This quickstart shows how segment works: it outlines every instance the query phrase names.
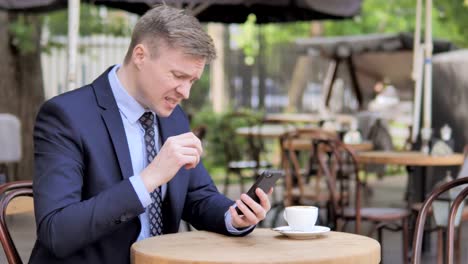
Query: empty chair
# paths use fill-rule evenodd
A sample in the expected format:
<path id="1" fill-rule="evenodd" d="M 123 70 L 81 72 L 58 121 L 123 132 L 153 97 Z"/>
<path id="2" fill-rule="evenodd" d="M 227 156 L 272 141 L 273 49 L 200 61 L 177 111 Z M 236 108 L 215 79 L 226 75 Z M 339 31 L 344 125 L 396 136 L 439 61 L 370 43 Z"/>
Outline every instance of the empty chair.
<path id="1" fill-rule="evenodd" d="M 372 223 L 372 228 L 368 235 L 370 236 L 377 232 L 379 242 L 383 245 L 382 232 L 384 229 L 392 231 L 402 231 L 402 263 L 407 263 L 408 253 L 408 221 L 410 213 L 407 209 L 401 208 L 373 207 L 361 207 L 361 185 L 358 173 L 358 164 L 354 152 L 351 150 L 339 140 L 321 140 L 318 145 L 320 170 L 326 179 L 330 194 L 335 194 L 330 196 L 331 214 L 334 225 L 339 229 L 340 226 L 338 221 L 343 220 L 345 225 L 348 221 L 355 221 L 355 232 L 360 234 L 361 228 L 361 221 L 366 221 Z M 345 194 L 348 190 L 339 184 L 339 179 L 343 177 L 345 170 L 348 171 L 346 177 L 354 181 L 355 190 L 354 205 L 353 207 Z M 333 156 L 329 156 L 330 148 Z M 349 174 L 352 169 L 353 173 Z M 335 195 L 338 191 L 339 195 Z"/>
<path id="2" fill-rule="evenodd" d="M 437 263 L 443 263 L 443 243 L 442 241 L 444 228 L 440 227 L 430 227 L 425 229 L 426 234 L 432 232 L 437 232 L 438 241 L 437 242 L 437 256 L 438 258 Z M 464 148 L 464 162 L 461 167 L 456 178 L 459 179 L 464 177 L 468 177 L 468 159 L 467 161 L 468 153 L 468 144 Z M 410 205 L 414 215 L 417 216 L 421 209 L 425 201 L 421 202 L 417 202 Z M 455 245 L 456 249 L 456 254 L 457 254 L 456 258 L 459 259 L 461 252 L 460 247 L 461 243 L 460 242 L 460 238 L 461 228 L 457 228 L 458 234 Z M 462 223 L 468 221 L 468 206 L 465 206 L 462 211 L 461 219 Z M 427 214 L 432 216 L 433 212 L 432 207 L 429 207 Z"/>
<path id="3" fill-rule="evenodd" d="M 11 201 L 16 198 L 22 196 L 26 196 L 33 197 L 32 181 L 17 181 L 0 185 L 0 195 L 2 196 L 0 200 L 0 241 L 2 245 L 4 251 L 9 264 L 17 264 L 22 263 L 20 256 L 12 238 L 6 222 L 6 214 L 7 208 Z"/>
<path id="4" fill-rule="evenodd" d="M 282 156 L 282 166 L 285 171 L 285 204 L 288 205 L 312 203 L 320 204 L 324 202 L 328 202 L 329 196 L 329 191 L 325 188 L 321 188 L 321 177 L 315 167 L 318 163 L 317 156 L 317 150 L 315 140 L 322 139 L 336 138 L 337 135 L 321 129 L 311 128 L 310 129 L 302 128 L 284 134 L 280 139 Z M 315 183 L 311 185 L 307 181 L 312 174 L 317 174 L 315 178 Z M 304 159 L 301 163 L 301 158 Z"/>
<path id="5" fill-rule="evenodd" d="M 423 240 L 424 228 L 427 217 L 432 207 L 434 200 L 443 193 L 451 189 L 468 183 L 468 177 L 463 177 L 444 184 L 434 189 L 425 200 L 418 214 L 413 239 L 413 251 L 411 263 L 413 264 L 417 264 L 421 263 L 421 249 Z M 447 263 L 452 264 L 454 257 L 453 251 L 454 237 L 454 223 L 456 212 L 457 212 L 462 200 L 468 195 L 468 190 L 466 187 L 456 198 L 453 203 L 449 215 L 447 231 L 447 246 L 446 250 L 447 254 Z"/>

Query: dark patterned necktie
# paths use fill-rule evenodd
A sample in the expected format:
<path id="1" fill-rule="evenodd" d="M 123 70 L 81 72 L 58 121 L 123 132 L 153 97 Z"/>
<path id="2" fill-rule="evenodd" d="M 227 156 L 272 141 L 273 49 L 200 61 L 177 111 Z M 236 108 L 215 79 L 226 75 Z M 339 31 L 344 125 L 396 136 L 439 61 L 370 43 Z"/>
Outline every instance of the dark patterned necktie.
<path id="1" fill-rule="evenodd" d="M 150 232 L 151 236 L 161 235 L 163 226 L 162 219 L 162 199 L 161 188 L 160 186 L 150 193 L 152 201 L 148 208 L 150 228 Z M 145 131 L 145 135 L 144 136 L 146 152 L 147 164 L 150 164 L 156 155 L 157 151 L 155 141 L 154 118 L 155 118 L 152 112 L 145 112 L 140 118 L 139 120 L 141 124 Z"/>

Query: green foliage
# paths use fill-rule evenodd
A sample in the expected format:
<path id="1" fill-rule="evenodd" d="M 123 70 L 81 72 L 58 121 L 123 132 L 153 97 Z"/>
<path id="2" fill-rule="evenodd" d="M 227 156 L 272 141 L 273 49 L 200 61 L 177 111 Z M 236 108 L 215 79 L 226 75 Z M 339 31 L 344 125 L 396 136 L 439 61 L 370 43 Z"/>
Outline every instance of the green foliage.
<path id="1" fill-rule="evenodd" d="M 341 21 L 328 21 L 324 23 L 325 29 L 324 31 L 326 36 L 349 35 L 359 34 L 382 33 L 414 32 L 416 20 L 416 1 L 412 0 L 391 0 L 387 1 L 375 0 L 364 0 L 360 15 L 351 20 Z M 468 47 L 467 31 L 468 23 L 468 16 L 466 16 L 468 9 L 467 4 L 457 0 L 434 0 L 432 13 L 433 37 L 447 39 L 462 47 Z"/>
<path id="2" fill-rule="evenodd" d="M 32 23 L 28 23 L 26 15 L 19 15 L 13 22 L 9 24 L 9 31 L 12 37 L 12 44 L 18 49 L 21 54 L 25 54 L 32 53 L 36 51 L 37 43 L 39 34 L 36 32 L 37 26 Z"/>
<path id="3" fill-rule="evenodd" d="M 192 121 L 191 127 L 196 127 L 202 125 L 206 126 L 207 130 L 205 138 L 203 141 L 204 151 L 203 162 L 207 169 L 210 173 L 214 168 L 219 167 L 224 165 L 223 150 L 219 136 L 217 132 L 219 128 L 219 124 L 222 116 L 223 115 L 214 113 L 210 107 L 206 107 L 192 115 L 193 116 Z"/>
<path id="4" fill-rule="evenodd" d="M 271 54 L 273 46 L 278 44 L 287 43 L 301 37 L 308 37 L 310 30 L 310 22 L 299 22 L 289 23 L 273 24 L 273 23 L 262 25 L 255 24 L 256 22 L 256 16 L 253 14 L 249 15 L 247 20 L 241 27 L 241 31 L 232 37 L 238 44 L 244 52 L 246 65 L 252 65 L 255 63 L 255 59 L 259 53 L 259 39 L 263 37 L 264 43 L 265 54 Z"/>
<path id="5" fill-rule="evenodd" d="M 252 120 L 260 120 L 264 113 L 247 110 L 236 111 L 236 113 L 242 113 L 249 117 L 245 118 L 227 119 L 233 114 L 232 110 L 221 114 L 214 113 L 211 108 L 206 107 L 192 115 L 192 121 L 191 128 L 202 125 L 206 126 L 207 130 L 205 138 L 203 141 L 204 149 L 204 154 L 203 161 L 205 165 L 210 173 L 217 168 L 224 168 L 227 163 L 225 146 L 230 146 L 244 152 L 237 153 L 234 159 L 239 159 L 248 154 L 246 150 L 248 144 L 246 138 L 238 135 L 234 132 L 236 128 L 250 125 Z"/>
<path id="6" fill-rule="evenodd" d="M 82 3 L 80 6 L 80 27 L 79 31 L 81 36 L 86 36 L 94 34 L 105 34 L 117 36 L 129 36 L 131 33 L 131 27 L 128 23 L 124 11 L 119 11 L 111 9 L 107 9 L 107 16 L 101 16 L 99 6 Z M 46 16 L 51 35 L 67 35 L 68 29 L 68 12 L 66 9 L 50 13 Z"/>
<path id="7" fill-rule="evenodd" d="M 249 15 L 247 21 L 241 26 L 242 32 L 239 34 L 232 37 L 237 41 L 238 45 L 242 48 L 245 56 L 245 65 L 254 65 L 255 57 L 259 54 L 258 36 L 259 32 L 258 27 L 255 23 L 256 23 L 256 16 L 253 14 Z"/>
<path id="8" fill-rule="evenodd" d="M 434 35 L 439 37 L 448 39 L 452 41 L 456 44 L 461 47 L 468 47 L 468 15 L 467 17 L 468 9 L 468 1 L 463 2 L 458 0 L 439 0 L 433 2 L 436 9 L 433 16 L 437 16 L 436 17 L 438 24 L 435 24 Z"/>

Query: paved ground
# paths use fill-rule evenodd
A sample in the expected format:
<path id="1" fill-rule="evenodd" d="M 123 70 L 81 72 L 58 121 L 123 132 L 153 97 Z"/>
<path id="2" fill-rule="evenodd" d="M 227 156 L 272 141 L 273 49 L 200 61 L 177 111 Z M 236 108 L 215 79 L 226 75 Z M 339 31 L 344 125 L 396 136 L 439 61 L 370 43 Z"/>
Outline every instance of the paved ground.
<path id="1" fill-rule="evenodd" d="M 404 187 L 406 183 L 406 176 L 393 176 L 386 177 L 382 180 L 376 180 L 369 183 L 373 191 L 373 194 L 368 201 L 369 205 L 382 206 L 402 206 L 404 203 L 402 198 Z M 29 258 L 30 254 L 35 238 L 35 227 L 33 213 L 22 213 L 8 217 L 8 222 L 12 230 L 13 236 L 25 264 Z M 401 256 L 401 233 L 384 232 L 383 255 L 384 263 L 402 263 Z M 435 263 L 435 245 L 432 245 L 432 250 L 424 254 L 422 263 L 429 264 Z M 462 248 L 467 248 L 468 234 L 468 224 L 464 224 L 463 231 Z M 234 186 L 230 189 L 228 197 L 237 198 L 239 194 L 239 190 L 238 186 Z M 466 250 L 462 250 L 462 263 L 468 263 L 468 254 Z M 0 263 L 7 263 L 5 257 L 3 250 L 0 254 Z M 269 227 L 273 211 L 268 216 L 265 226 Z M 280 220 L 277 225 L 285 225 L 284 221 Z M 275 194 L 281 194 L 281 190 L 277 189 Z M 184 224 L 180 230 L 185 230 Z M 431 240 L 435 243 L 435 237 Z"/>

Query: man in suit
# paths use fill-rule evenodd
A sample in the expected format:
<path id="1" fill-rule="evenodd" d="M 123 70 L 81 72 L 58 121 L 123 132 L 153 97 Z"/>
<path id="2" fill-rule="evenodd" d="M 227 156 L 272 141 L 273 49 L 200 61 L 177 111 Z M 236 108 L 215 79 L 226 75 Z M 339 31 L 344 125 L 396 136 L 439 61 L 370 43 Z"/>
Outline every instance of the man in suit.
<path id="1" fill-rule="evenodd" d="M 178 105 L 183 99 L 188 99 L 192 84 L 201 77 L 205 64 L 215 58 L 215 49 L 212 41 L 195 18 L 178 9 L 159 5 L 141 17 L 134 29 L 131 42 L 123 64 L 111 67 L 91 84 L 53 98 L 45 103 L 38 114 L 34 133 L 36 172 L 33 185 L 37 231 L 37 240 L 30 258 L 30 263 L 130 263 L 130 246 L 136 241 L 152 236 L 177 232 L 182 218 L 197 228 L 228 235 L 239 236 L 248 234 L 259 221 L 263 220 L 271 205 L 266 194 L 258 188 L 256 192 L 261 201 L 257 203 L 244 194 L 235 202 L 220 194 L 200 161 L 202 150 L 201 141 L 191 133 L 186 115 Z M 234 210 L 235 205 L 243 212 L 241 216 Z"/>

